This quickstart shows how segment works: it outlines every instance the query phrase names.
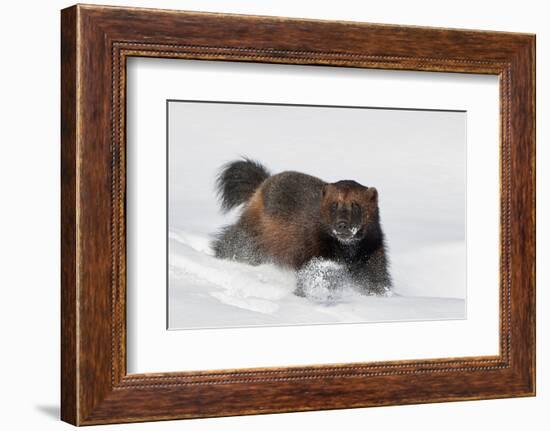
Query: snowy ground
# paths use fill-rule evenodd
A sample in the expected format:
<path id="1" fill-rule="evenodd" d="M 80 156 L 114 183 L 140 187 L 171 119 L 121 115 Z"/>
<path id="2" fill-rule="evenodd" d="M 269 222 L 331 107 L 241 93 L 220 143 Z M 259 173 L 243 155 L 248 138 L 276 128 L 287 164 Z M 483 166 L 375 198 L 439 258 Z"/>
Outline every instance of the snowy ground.
<path id="1" fill-rule="evenodd" d="M 464 299 L 442 297 L 403 296 L 420 284 L 424 284 L 427 291 L 434 291 L 430 284 L 450 281 L 445 262 L 452 262 L 453 247 L 455 253 L 462 253 L 461 246 L 436 247 L 394 257 L 394 266 L 400 269 L 394 276 L 396 282 L 395 295 L 388 297 L 363 296 L 347 285 L 343 287 L 337 298 L 328 298 L 321 295 L 305 298 L 294 295 L 296 279 L 293 272 L 271 265 L 251 266 L 244 264 L 216 259 L 211 254 L 208 237 L 172 229 L 169 235 L 170 260 L 169 271 L 169 329 L 308 324 L 369 322 L 390 321 L 460 319 L 465 317 L 465 303 Z M 414 262 L 422 261 L 430 264 L 436 258 L 443 266 L 437 265 L 438 271 L 422 278 L 422 273 L 414 269 Z M 407 274 L 407 283 L 400 274 Z"/>

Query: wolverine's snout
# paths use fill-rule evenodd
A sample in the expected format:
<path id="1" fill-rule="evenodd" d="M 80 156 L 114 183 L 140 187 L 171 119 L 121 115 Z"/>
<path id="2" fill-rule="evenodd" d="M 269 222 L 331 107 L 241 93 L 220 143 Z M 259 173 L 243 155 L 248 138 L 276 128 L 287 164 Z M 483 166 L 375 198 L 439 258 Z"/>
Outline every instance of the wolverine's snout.
<path id="1" fill-rule="evenodd" d="M 338 223 L 337 221 L 336 227 L 338 231 L 344 231 L 348 230 L 349 225 L 347 221 L 339 221 Z"/>
<path id="2" fill-rule="evenodd" d="M 333 214 L 332 221 L 332 235 L 342 242 L 347 242 L 355 240 L 358 232 L 361 230 L 361 208 L 353 204 L 338 203 Z"/>

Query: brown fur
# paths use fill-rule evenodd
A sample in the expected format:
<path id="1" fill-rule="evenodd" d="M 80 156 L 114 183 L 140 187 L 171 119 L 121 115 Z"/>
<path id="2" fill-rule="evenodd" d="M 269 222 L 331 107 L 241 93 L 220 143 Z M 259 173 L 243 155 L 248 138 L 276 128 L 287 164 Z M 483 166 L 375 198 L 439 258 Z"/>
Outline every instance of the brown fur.
<path id="1" fill-rule="evenodd" d="M 333 184 L 324 184 L 322 191 L 319 217 L 306 211 L 299 211 L 294 214 L 292 219 L 278 215 L 268 213 L 264 208 L 265 192 L 265 183 L 258 188 L 244 208 L 241 218 L 247 225 L 254 227 L 256 244 L 261 254 L 269 257 L 277 263 L 298 269 L 314 257 L 322 257 L 323 253 L 322 239 L 319 233 L 322 225 L 330 225 L 330 204 L 335 203 L 349 207 L 351 202 L 356 202 L 363 208 L 362 217 L 362 223 L 366 225 L 369 221 L 369 216 L 377 207 L 377 193 L 375 188 L 362 188 L 341 186 Z"/>
<path id="2" fill-rule="evenodd" d="M 264 209 L 264 199 L 262 187 L 253 196 L 243 211 L 242 218 L 246 221 L 247 225 L 256 226 L 256 243 L 260 252 L 282 265 L 298 269 L 312 257 L 320 255 L 320 245 L 318 237 L 314 233 L 315 228 L 311 224 L 311 219 L 305 214 L 290 222 L 274 215 L 268 214 Z"/>

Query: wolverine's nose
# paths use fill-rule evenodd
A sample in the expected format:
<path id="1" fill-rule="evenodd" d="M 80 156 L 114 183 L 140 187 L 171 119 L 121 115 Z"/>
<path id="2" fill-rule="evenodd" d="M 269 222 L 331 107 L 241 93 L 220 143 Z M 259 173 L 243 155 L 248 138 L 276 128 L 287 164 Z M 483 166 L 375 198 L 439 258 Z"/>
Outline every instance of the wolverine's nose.
<path id="1" fill-rule="evenodd" d="M 348 227 L 348 223 L 345 221 L 339 221 L 336 226 L 338 230 L 346 230 Z"/>

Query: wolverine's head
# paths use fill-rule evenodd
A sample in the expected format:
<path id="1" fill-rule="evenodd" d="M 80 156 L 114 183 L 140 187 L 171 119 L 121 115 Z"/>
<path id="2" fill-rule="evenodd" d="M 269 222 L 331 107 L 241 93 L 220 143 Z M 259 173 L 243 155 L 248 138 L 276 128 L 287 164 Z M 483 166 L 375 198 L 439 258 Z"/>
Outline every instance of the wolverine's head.
<path id="1" fill-rule="evenodd" d="M 345 180 L 334 183 L 327 184 L 323 187 L 322 192 L 320 211 L 320 217 L 322 225 L 325 231 L 340 242 L 344 244 L 351 244 L 364 238 L 371 223 L 377 222 L 378 214 L 378 195 L 377 190 L 373 187 L 366 187 L 354 181 L 349 180 Z"/>

